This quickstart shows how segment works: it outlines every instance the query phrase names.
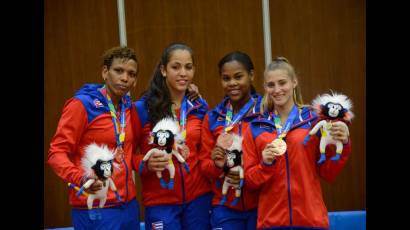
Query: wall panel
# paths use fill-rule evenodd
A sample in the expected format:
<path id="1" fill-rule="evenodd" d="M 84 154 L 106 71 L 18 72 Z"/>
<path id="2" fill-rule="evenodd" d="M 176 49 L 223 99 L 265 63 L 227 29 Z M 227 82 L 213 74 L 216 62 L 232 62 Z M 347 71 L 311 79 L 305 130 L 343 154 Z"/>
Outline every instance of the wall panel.
<path id="1" fill-rule="evenodd" d="M 44 160 L 45 164 L 44 171 L 44 227 L 52 227 L 71 226 L 71 217 L 67 196 L 67 186 L 54 173 L 46 163 L 49 144 L 55 132 L 60 115 L 65 101 L 73 96 L 74 92 L 85 83 L 101 82 L 101 56 L 103 51 L 109 47 L 119 45 L 117 11 L 116 1 L 106 0 L 61 0 L 57 1 L 51 0 L 45 0 L 44 5 L 45 18 L 44 23 L 45 34 L 44 49 L 45 58 L 44 95 Z"/>
<path id="2" fill-rule="evenodd" d="M 323 93 L 331 89 L 348 95 L 353 101 L 353 111 L 356 116 L 351 127 L 352 154 L 345 168 L 334 183 L 322 183 L 325 202 L 329 210 L 362 210 L 366 208 L 365 199 L 365 154 L 366 150 L 365 141 L 365 36 L 365 0 L 332 1 L 320 0 L 292 1 L 270 0 L 270 14 L 272 53 L 272 57 L 281 56 L 286 56 L 294 66 L 299 75 L 299 79 L 304 97 L 305 103 L 310 103 L 318 93 Z"/>

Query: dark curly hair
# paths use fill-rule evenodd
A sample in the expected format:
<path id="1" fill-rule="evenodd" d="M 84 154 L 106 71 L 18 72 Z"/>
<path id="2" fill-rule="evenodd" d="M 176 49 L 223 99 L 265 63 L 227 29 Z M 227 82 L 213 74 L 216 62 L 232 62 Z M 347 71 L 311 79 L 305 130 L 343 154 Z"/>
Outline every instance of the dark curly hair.
<path id="1" fill-rule="evenodd" d="M 108 69 L 111 67 L 113 60 L 117 58 L 122 59 L 125 61 L 131 59 L 138 63 L 136 55 L 134 50 L 133 49 L 128 47 L 123 46 L 121 47 L 114 47 L 105 51 L 105 52 L 102 57 L 103 61 L 102 67 L 103 66 L 107 66 L 107 70 Z"/>

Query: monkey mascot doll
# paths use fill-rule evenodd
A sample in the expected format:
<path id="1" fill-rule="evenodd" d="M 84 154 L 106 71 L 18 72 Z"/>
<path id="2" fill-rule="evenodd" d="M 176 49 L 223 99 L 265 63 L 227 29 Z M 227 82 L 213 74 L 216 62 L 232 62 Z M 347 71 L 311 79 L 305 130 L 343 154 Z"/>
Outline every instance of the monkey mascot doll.
<path id="1" fill-rule="evenodd" d="M 352 106 L 351 100 L 346 96 L 342 94 L 332 93 L 332 95 L 328 94 L 318 95 L 312 102 L 312 106 L 319 116 L 319 120 L 306 137 L 304 141 L 305 146 L 311 135 L 315 135 L 320 128 L 321 135 L 320 144 L 320 158 L 317 163 L 322 164 L 326 160 L 325 151 L 327 145 L 330 144 L 336 145 L 336 155 L 331 158 L 331 160 L 336 161 L 340 159 L 340 156 L 343 149 L 343 145 L 341 141 L 335 140 L 330 134 L 331 127 L 333 122 L 340 121 L 345 122 L 343 123 L 346 127 L 346 130 L 348 130 L 346 123 L 350 123 L 354 116 L 351 110 Z"/>
<path id="2" fill-rule="evenodd" d="M 227 200 L 227 193 L 229 188 L 232 187 L 235 189 L 235 199 L 231 203 L 234 207 L 238 202 L 241 195 L 241 188 L 243 187 L 244 179 L 244 171 L 242 165 L 243 160 L 242 155 L 242 137 L 238 135 L 234 134 L 220 134 L 223 135 L 228 135 L 232 138 L 229 142 L 230 146 L 225 148 L 226 156 L 226 162 L 224 166 L 224 173 L 222 177 L 231 172 L 239 172 L 240 180 L 240 185 L 232 184 L 228 181 L 228 177 L 225 177 L 222 187 L 222 198 L 219 205 L 223 205 Z"/>
<path id="3" fill-rule="evenodd" d="M 141 173 L 144 167 L 145 162 L 149 159 L 152 154 L 159 151 L 168 154 L 172 154 L 166 167 L 170 175 L 170 179 L 168 185 L 165 181 L 162 176 L 162 172 L 157 170 L 156 174 L 160 180 L 160 184 L 162 188 L 173 189 L 174 185 L 175 167 L 172 160 L 172 155 L 174 155 L 181 164 L 183 164 L 187 172 L 189 172 L 189 168 L 187 163 L 180 153 L 176 150 L 180 148 L 179 144 L 181 144 L 180 137 L 179 129 L 178 125 L 174 119 L 170 117 L 166 117 L 159 121 L 154 127 L 151 134 L 151 143 L 154 147 L 146 153 L 139 166 L 139 172 Z"/>
<path id="4" fill-rule="evenodd" d="M 78 188 L 75 189 L 79 191 L 75 194 L 78 196 L 84 194 L 88 196 L 87 201 L 87 205 L 89 212 L 89 216 L 91 220 L 101 219 L 101 213 L 96 210 L 93 210 L 93 203 L 94 199 L 99 199 L 99 208 L 103 208 L 105 204 L 107 197 L 108 187 L 115 193 L 117 200 L 122 201 L 119 195 L 116 187 L 111 177 L 113 173 L 113 152 L 109 150 L 106 145 L 101 146 L 101 147 L 94 143 L 89 145 L 85 149 L 85 153 L 82 159 L 82 165 L 85 172 L 85 177 L 97 176 L 103 183 L 102 189 L 98 191 L 94 194 L 88 194 L 83 191 L 89 188 L 97 179 L 88 179 L 78 190 Z M 73 186 L 69 184 L 70 188 Z"/>

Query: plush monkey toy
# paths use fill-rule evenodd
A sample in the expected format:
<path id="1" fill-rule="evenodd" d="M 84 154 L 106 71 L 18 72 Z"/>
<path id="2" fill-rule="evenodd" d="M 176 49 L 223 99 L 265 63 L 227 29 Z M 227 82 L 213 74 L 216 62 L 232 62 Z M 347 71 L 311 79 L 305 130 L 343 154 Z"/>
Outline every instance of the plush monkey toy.
<path id="1" fill-rule="evenodd" d="M 94 143 L 89 145 L 85 149 L 85 153 L 82 159 L 82 166 L 85 172 L 85 179 L 93 176 L 97 176 L 99 180 L 103 181 L 103 185 L 102 189 L 98 191 L 94 194 L 88 194 L 87 202 L 87 206 L 89 211 L 90 218 L 94 220 L 97 219 L 101 219 L 101 214 L 98 212 L 92 212 L 93 204 L 94 199 L 100 199 L 99 208 L 103 208 L 105 204 L 107 197 L 108 188 L 109 186 L 113 192 L 114 190 L 117 200 L 122 201 L 119 195 L 116 187 L 111 177 L 113 173 L 113 167 L 112 162 L 114 153 L 105 145 L 99 146 Z M 79 196 L 84 193 L 84 190 L 89 188 L 96 180 L 92 178 L 87 180 L 78 190 L 79 191 L 75 194 Z"/>
<path id="2" fill-rule="evenodd" d="M 336 140 L 330 135 L 330 131 L 333 122 L 338 121 L 342 121 L 346 127 L 346 130 L 348 130 L 346 123 L 350 123 L 354 116 L 351 110 L 352 106 L 351 100 L 346 96 L 342 94 L 338 94 L 332 92 L 332 94 L 327 94 L 319 95 L 313 100 L 312 105 L 313 109 L 317 112 L 319 116 L 319 120 L 306 137 L 304 141 L 305 146 L 311 135 L 315 135 L 320 128 L 321 135 L 320 144 L 320 158 L 317 163 L 322 164 L 326 160 L 325 151 L 327 145 L 332 144 L 336 145 L 336 155 L 331 158 L 331 160 L 336 161 L 340 159 L 340 156 L 343 149 L 343 145 L 341 141 Z"/>
<path id="3" fill-rule="evenodd" d="M 234 207 L 238 202 L 241 195 L 241 188 L 243 187 L 244 179 L 244 171 L 242 166 L 243 162 L 242 153 L 242 137 L 238 135 L 234 134 L 229 134 L 232 138 L 232 145 L 225 150 L 226 154 L 226 162 L 224 166 L 224 173 L 222 177 L 230 172 L 239 172 L 240 180 L 240 185 L 228 183 L 228 177 L 225 177 L 222 187 L 222 198 L 219 205 L 223 205 L 227 200 L 227 193 L 229 188 L 232 187 L 235 189 L 235 199 L 231 203 Z"/>
<path id="4" fill-rule="evenodd" d="M 139 166 L 139 172 L 141 173 L 144 167 L 145 162 L 150 158 L 153 153 L 159 151 L 167 154 L 171 154 L 175 156 L 179 162 L 183 164 L 187 172 L 189 172 L 189 168 L 187 163 L 180 153 L 176 150 L 178 149 L 177 143 L 180 142 L 176 140 L 180 136 L 179 132 L 179 128 L 176 120 L 170 117 L 166 117 L 159 121 L 154 127 L 151 134 L 153 148 L 146 153 Z M 162 172 L 157 170 L 156 174 L 160 180 L 160 184 L 162 188 L 173 189 L 174 185 L 175 167 L 172 160 L 172 155 L 166 168 L 170 174 L 170 180 L 168 184 L 165 181 L 162 176 Z"/>

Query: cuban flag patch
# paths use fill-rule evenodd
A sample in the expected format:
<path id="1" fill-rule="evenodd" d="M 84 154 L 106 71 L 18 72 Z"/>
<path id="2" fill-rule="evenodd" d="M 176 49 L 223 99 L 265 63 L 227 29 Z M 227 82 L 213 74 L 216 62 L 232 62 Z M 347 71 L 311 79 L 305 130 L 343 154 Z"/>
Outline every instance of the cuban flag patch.
<path id="1" fill-rule="evenodd" d="M 95 99 L 93 102 L 96 108 L 99 108 L 105 106 L 99 101 L 101 100 Z"/>
<path id="2" fill-rule="evenodd" d="M 156 221 L 158 222 L 153 222 L 151 225 L 151 229 L 154 230 L 163 230 L 163 221 Z"/>

